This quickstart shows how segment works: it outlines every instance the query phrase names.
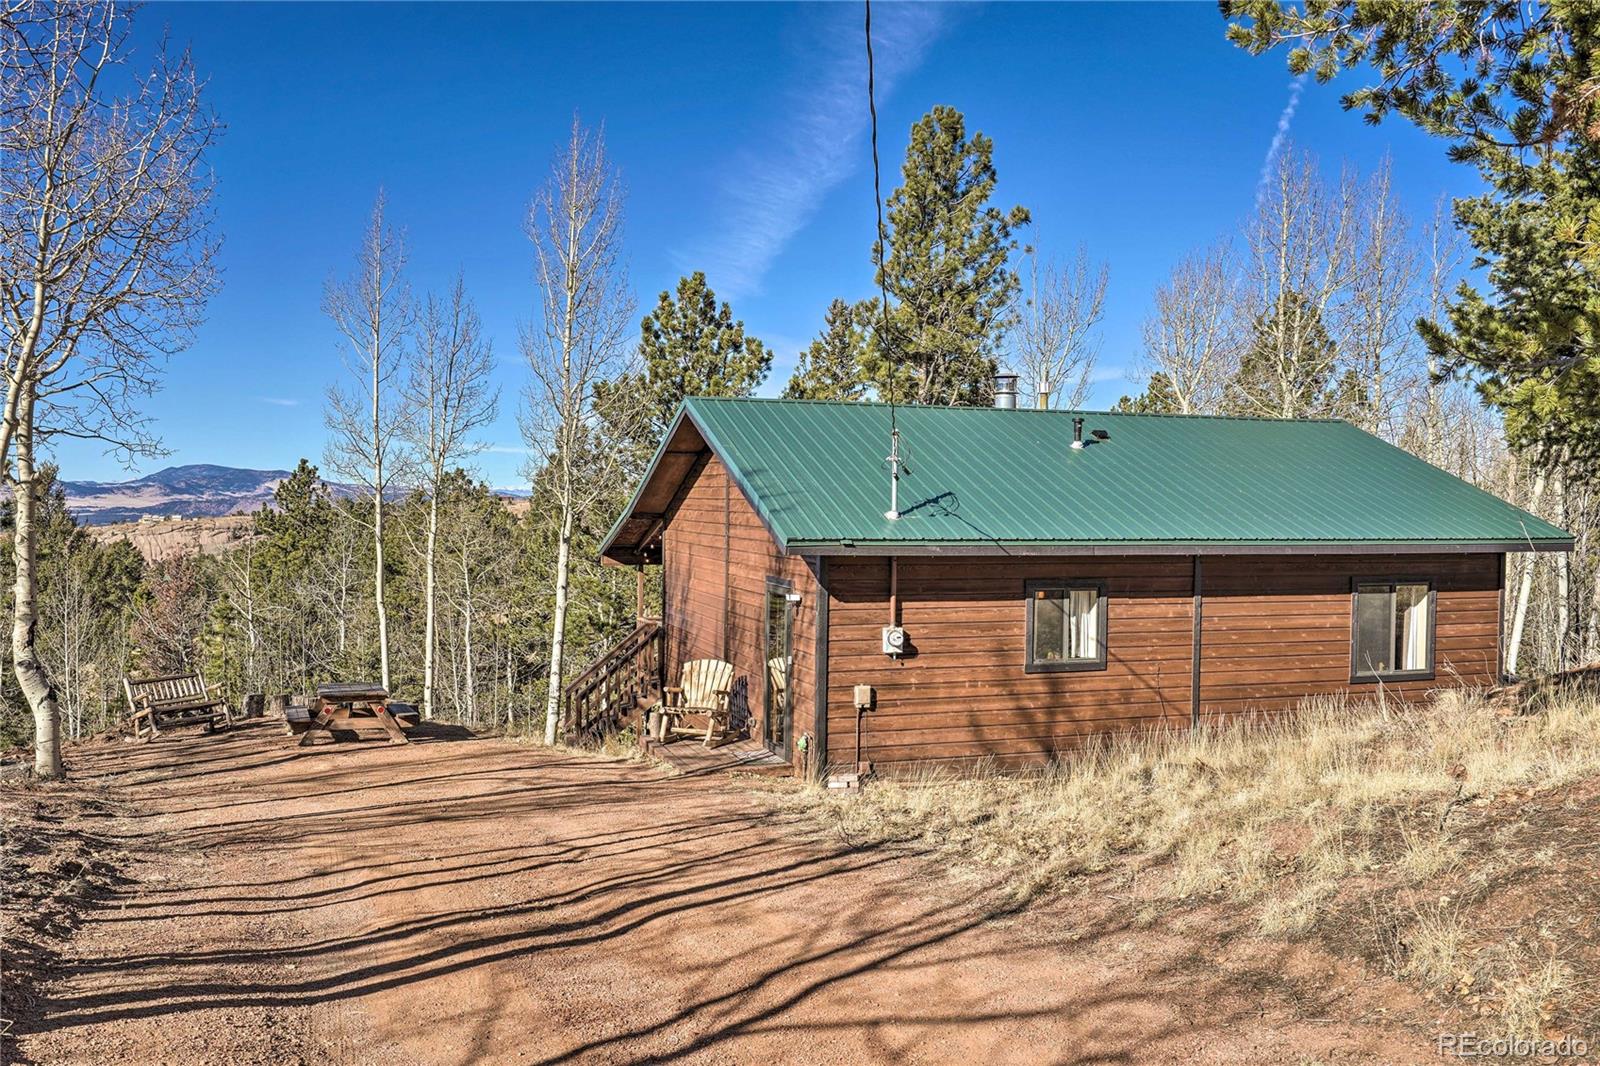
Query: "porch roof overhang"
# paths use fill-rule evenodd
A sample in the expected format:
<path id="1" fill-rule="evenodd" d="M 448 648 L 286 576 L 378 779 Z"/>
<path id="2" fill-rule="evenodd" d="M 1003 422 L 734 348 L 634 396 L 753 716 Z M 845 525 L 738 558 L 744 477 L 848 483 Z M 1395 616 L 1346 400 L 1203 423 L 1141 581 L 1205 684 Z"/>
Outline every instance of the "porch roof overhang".
<path id="1" fill-rule="evenodd" d="M 602 564 L 622 566 L 654 565 L 661 563 L 661 536 L 673 502 L 697 465 L 711 453 L 704 436 L 685 409 L 681 408 L 657 449 L 638 488 L 601 545 L 600 553 Z"/>

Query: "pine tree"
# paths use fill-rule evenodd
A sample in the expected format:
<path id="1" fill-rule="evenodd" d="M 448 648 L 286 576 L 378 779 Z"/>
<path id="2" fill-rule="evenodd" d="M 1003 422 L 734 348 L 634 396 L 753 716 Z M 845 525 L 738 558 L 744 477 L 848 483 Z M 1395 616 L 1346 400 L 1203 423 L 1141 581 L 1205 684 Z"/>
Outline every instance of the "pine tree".
<path id="1" fill-rule="evenodd" d="M 862 365 L 867 354 L 872 318 L 877 312 L 877 301 L 871 300 L 852 305 L 841 299 L 834 299 L 826 312 L 824 330 L 799 357 L 796 368 L 782 395 L 787 398 L 822 400 L 860 400 L 867 388 Z"/>
<path id="2" fill-rule="evenodd" d="M 1133 396 L 1123 396 L 1114 406 L 1114 411 L 1137 414 L 1157 414 L 1178 413 L 1181 409 L 1177 394 L 1169 377 L 1163 372 L 1157 371 L 1150 374 L 1144 393 Z"/>
<path id="3" fill-rule="evenodd" d="M 645 386 L 652 397 L 654 437 L 665 429 L 683 398 L 695 395 L 746 396 L 764 380 L 770 370 L 771 354 L 759 340 L 746 334 L 743 322 L 735 320 L 728 302 L 719 303 L 703 272 L 697 271 L 680 279 L 675 292 L 662 291 L 656 308 L 641 323 L 640 357 L 645 367 Z"/>
<path id="4" fill-rule="evenodd" d="M 1328 415 L 1339 403 L 1338 394 L 1329 390 L 1338 361 L 1337 346 L 1325 327 L 1317 307 L 1294 290 L 1285 290 L 1278 300 L 1257 315 L 1253 327 L 1253 340 L 1242 356 L 1224 397 L 1223 411 L 1230 414 L 1290 418 Z"/>
<path id="5" fill-rule="evenodd" d="M 1502 409 L 1511 444 L 1590 461 L 1600 457 L 1600 261 L 1600 59 L 1600 7 L 1588 0 L 1519 4 L 1496 0 L 1456 0 L 1432 4 L 1344 2 L 1285 8 L 1273 0 L 1229 0 L 1230 38 L 1256 55 L 1285 44 L 1290 71 L 1328 82 L 1342 69 L 1371 65 L 1375 80 L 1343 97 L 1343 104 L 1375 124 L 1394 112 L 1449 143 L 1449 157 L 1477 167 L 1489 191 L 1454 203 L 1455 221 L 1471 241 L 1487 292 L 1464 280 L 1446 311 L 1447 324 L 1418 322 L 1424 340 L 1441 368 L 1474 378 L 1484 399 Z"/>
<path id="6" fill-rule="evenodd" d="M 879 276 L 891 298 L 890 335 L 886 342 L 896 356 L 897 372 L 891 382 L 890 361 L 880 353 L 871 354 L 865 371 L 881 397 L 892 395 L 902 402 L 946 404 L 984 404 L 990 401 L 1000 347 L 1015 316 L 1012 308 L 1020 283 L 1007 258 L 1017 246 L 1011 230 L 1030 221 L 1029 212 L 1019 205 L 1005 212 L 989 203 L 996 184 L 992 140 L 977 132 L 968 138 L 962 113 L 940 105 L 913 126 L 900 187 L 888 198 L 889 250 Z"/>

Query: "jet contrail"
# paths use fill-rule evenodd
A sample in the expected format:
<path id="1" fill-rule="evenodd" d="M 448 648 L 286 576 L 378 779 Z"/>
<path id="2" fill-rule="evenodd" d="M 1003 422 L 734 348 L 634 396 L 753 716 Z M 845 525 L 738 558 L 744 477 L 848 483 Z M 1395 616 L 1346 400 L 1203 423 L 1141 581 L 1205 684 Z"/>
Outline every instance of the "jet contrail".
<path id="1" fill-rule="evenodd" d="M 1289 98 L 1279 117 L 1275 132 L 1263 162 L 1259 176 L 1256 197 L 1258 204 L 1264 194 L 1276 161 L 1289 132 L 1306 80 L 1306 74 L 1300 74 L 1289 85 Z"/>

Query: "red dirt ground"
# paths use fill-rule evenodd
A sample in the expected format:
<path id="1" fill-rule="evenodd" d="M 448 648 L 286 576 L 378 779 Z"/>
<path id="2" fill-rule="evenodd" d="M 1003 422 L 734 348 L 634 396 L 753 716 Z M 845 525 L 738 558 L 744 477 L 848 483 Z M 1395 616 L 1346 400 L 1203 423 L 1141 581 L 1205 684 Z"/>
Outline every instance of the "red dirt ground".
<path id="1" fill-rule="evenodd" d="M 1336 961 L 1316 947 L 1227 938 L 1190 921 L 1143 930 L 1089 918 L 1066 905 L 1007 913 L 997 892 L 957 880 L 922 856 L 836 845 L 728 778 L 669 777 L 647 765 L 439 734 L 402 748 L 367 742 L 300 749 L 264 721 L 217 736 L 169 735 L 149 745 L 91 745 L 72 752 L 73 789 L 94 789 L 118 811 L 95 828 L 125 851 L 121 883 L 101 898 L 62 947 L 35 1014 L 19 1025 L 19 1055 L 36 1063 L 402 1064 L 691 1061 L 709 1063 L 1271 1063 L 1436 1061 L 1427 1033 L 1389 1018 L 1421 1018 L 1426 1009 L 1398 984 Z"/>

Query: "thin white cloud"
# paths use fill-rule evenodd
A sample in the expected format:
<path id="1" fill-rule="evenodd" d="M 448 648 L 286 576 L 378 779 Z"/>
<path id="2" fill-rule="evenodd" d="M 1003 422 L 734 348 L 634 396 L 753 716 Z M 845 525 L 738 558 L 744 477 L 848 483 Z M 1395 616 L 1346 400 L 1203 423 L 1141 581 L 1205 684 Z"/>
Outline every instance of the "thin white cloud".
<path id="1" fill-rule="evenodd" d="M 1256 195 L 1258 203 L 1264 195 L 1280 153 L 1287 139 L 1307 78 L 1307 74 L 1300 74 L 1289 83 L 1289 98 L 1279 117 L 1273 138 L 1270 143 L 1259 174 Z"/>
<path id="2" fill-rule="evenodd" d="M 721 187 L 723 224 L 714 236 L 676 256 L 681 270 L 704 269 L 714 289 L 731 298 L 759 291 L 764 275 L 785 246 L 816 212 L 824 195 L 866 160 L 865 143 L 870 123 L 867 105 L 865 44 L 859 8 L 835 4 L 824 8 L 814 25 L 805 81 L 793 87 L 790 106 L 772 133 L 747 146 L 728 167 Z M 932 5 L 888 4 L 874 9 L 873 34 L 876 94 L 880 112 L 898 82 L 918 66 L 947 23 L 947 9 Z M 886 196 L 898 167 L 896 131 L 888 131 L 889 156 L 883 156 L 885 132 L 880 125 L 880 158 L 891 180 L 884 186 Z"/>
<path id="3" fill-rule="evenodd" d="M 527 446 L 514 445 L 503 445 L 495 444 L 486 446 L 483 451 L 490 454 L 525 456 L 533 453 Z"/>
<path id="4" fill-rule="evenodd" d="M 1098 367 L 1091 372 L 1089 380 L 1094 384 L 1128 380 L 1126 367 Z"/>
<path id="5" fill-rule="evenodd" d="M 300 401 L 296 399 L 269 397 L 257 397 L 259 402 L 275 406 L 286 407 L 292 407 L 299 406 Z"/>

